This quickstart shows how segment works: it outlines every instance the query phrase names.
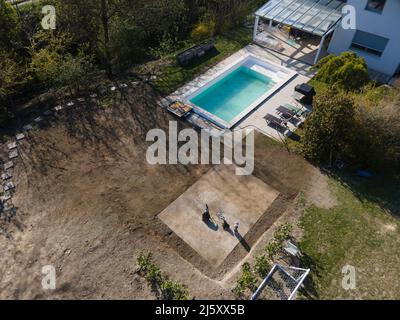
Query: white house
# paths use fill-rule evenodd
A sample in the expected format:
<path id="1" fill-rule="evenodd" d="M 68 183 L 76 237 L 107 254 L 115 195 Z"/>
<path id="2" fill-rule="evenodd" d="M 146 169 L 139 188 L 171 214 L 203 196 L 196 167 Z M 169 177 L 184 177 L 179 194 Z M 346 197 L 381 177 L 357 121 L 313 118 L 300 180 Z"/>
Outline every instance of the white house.
<path id="1" fill-rule="evenodd" d="M 352 50 L 365 59 L 370 69 L 376 70 L 389 76 L 393 76 L 400 72 L 400 0 L 348 0 L 347 4 L 354 6 L 356 15 L 356 30 L 349 29 L 345 30 L 339 23 L 334 33 L 328 49 L 328 53 L 339 54 L 344 51 Z"/>
<path id="2" fill-rule="evenodd" d="M 256 18 L 254 30 L 254 42 L 264 41 L 270 49 L 279 48 L 275 43 L 277 39 L 282 43 L 281 47 L 285 49 L 283 53 L 287 53 L 298 60 L 299 53 L 308 58 L 308 63 L 316 63 L 324 54 L 331 53 L 336 55 L 350 50 L 365 58 L 370 70 L 381 75 L 388 80 L 393 76 L 400 74 L 400 0 L 270 0 L 255 13 Z M 303 43 L 301 48 L 294 46 L 289 38 L 275 37 L 277 26 L 285 26 L 292 30 L 298 30 L 297 34 L 308 34 L 307 38 L 314 39 L 315 46 Z M 346 29 L 342 23 L 343 9 L 347 5 L 351 5 L 355 10 L 355 29 Z M 292 51 L 290 47 L 294 47 Z"/>

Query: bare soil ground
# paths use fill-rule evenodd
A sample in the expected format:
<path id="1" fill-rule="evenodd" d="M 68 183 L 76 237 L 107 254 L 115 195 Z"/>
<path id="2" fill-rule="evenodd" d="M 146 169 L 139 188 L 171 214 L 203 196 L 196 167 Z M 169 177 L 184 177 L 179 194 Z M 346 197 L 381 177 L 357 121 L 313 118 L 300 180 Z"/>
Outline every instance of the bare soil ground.
<path id="1" fill-rule="evenodd" d="M 17 209 L 17 215 L 9 225 L 1 222 L 9 237 L 0 237 L 0 299 L 153 299 L 158 297 L 144 281 L 134 273 L 138 253 L 143 250 L 151 250 L 159 267 L 174 279 L 187 285 L 192 297 L 209 299 L 232 298 L 231 283 L 220 280 L 249 252 L 232 252 L 237 258 L 230 260 L 213 274 L 206 274 L 208 266 L 197 260 L 191 249 L 159 221 L 157 215 L 209 170 L 211 166 L 186 166 L 178 165 L 154 166 L 147 164 L 145 156 L 146 149 L 145 136 L 147 130 L 155 127 L 166 128 L 171 117 L 155 106 L 153 92 L 148 88 L 144 87 L 134 93 L 117 94 L 103 106 L 91 103 L 78 106 L 79 111 L 68 110 L 60 119 L 51 120 L 44 128 L 32 132 L 20 148 L 21 157 L 14 173 L 16 192 L 13 201 Z M 264 217 L 267 221 L 258 225 L 247 240 L 252 246 L 288 207 L 290 202 L 300 189 L 310 187 L 303 184 L 314 180 L 305 178 L 320 174 L 301 158 L 285 152 L 281 147 L 267 144 L 266 138 L 258 136 L 255 175 L 281 193 L 286 201 L 277 203 L 274 219 Z M 57 273 L 57 289 L 53 291 L 44 291 L 41 286 L 41 268 L 46 265 L 55 265 Z"/>

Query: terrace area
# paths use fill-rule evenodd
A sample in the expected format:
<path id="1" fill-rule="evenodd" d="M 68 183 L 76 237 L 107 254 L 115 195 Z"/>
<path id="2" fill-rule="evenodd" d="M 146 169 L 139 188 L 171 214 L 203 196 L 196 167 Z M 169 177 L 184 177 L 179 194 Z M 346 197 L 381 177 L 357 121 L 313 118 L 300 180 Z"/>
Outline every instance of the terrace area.
<path id="1" fill-rule="evenodd" d="M 342 17 L 341 10 L 345 3 L 339 0 L 270 0 L 255 13 L 256 17 L 254 29 L 253 40 L 262 46 L 301 61 L 310 65 L 314 64 L 321 58 L 327 55 L 327 49 L 330 39 L 337 24 Z"/>
<path id="2" fill-rule="evenodd" d="M 254 176 L 237 176 L 233 166 L 220 165 L 215 167 L 208 172 L 158 215 L 160 219 L 198 254 L 211 265 L 217 267 L 224 261 L 237 245 L 243 245 L 248 252 L 250 248 L 244 239 L 264 214 L 271 216 L 267 210 L 278 197 L 279 192 Z M 229 230 L 223 230 L 217 216 L 221 212 L 231 226 Z M 206 204 L 209 206 L 211 218 L 206 222 L 202 221 L 202 214 Z M 239 223 L 238 235 L 234 233 L 233 227 L 235 222 Z"/>

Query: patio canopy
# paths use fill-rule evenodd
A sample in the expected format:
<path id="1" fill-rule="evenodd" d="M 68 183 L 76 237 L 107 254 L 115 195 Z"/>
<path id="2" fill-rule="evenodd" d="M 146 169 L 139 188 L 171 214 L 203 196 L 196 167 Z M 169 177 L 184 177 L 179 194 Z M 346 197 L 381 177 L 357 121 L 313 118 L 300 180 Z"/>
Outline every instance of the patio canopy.
<path id="1" fill-rule="evenodd" d="M 342 8 L 345 4 L 345 1 L 335 0 L 270 0 L 254 14 L 259 17 L 270 20 L 274 22 L 289 26 L 318 36 L 322 36 L 328 32 L 342 17 Z"/>

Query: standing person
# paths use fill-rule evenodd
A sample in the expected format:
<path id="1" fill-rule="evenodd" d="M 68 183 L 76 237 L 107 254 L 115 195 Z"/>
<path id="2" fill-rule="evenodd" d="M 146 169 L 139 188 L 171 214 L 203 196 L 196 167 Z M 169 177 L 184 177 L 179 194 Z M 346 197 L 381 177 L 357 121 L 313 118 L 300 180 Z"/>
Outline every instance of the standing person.
<path id="1" fill-rule="evenodd" d="M 235 222 L 234 227 L 234 231 L 237 235 L 238 232 L 239 224 L 238 220 L 237 222 Z"/>

